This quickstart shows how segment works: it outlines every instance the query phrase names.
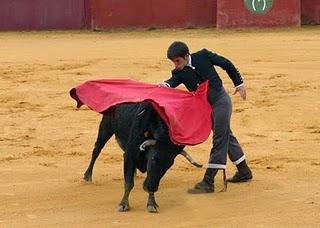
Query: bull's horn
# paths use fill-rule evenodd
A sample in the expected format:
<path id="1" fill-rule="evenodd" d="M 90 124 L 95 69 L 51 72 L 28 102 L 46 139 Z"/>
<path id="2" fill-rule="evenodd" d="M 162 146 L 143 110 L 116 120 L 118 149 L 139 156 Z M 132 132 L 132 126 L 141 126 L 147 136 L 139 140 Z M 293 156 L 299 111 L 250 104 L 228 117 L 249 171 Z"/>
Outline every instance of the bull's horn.
<path id="1" fill-rule="evenodd" d="M 152 139 L 147 139 L 149 140 L 146 140 L 141 144 L 139 148 L 141 151 L 145 151 L 145 150 L 148 146 L 155 145 L 156 144 L 156 140 Z"/>
<path id="2" fill-rule="evenodd" d="M 183 152 L 179 153 L 184 156 L 190 163 L 199 168 L 202 167 L 203 167 L 203 165 L 198 163 L 184 150 L 181 151 Z"/>

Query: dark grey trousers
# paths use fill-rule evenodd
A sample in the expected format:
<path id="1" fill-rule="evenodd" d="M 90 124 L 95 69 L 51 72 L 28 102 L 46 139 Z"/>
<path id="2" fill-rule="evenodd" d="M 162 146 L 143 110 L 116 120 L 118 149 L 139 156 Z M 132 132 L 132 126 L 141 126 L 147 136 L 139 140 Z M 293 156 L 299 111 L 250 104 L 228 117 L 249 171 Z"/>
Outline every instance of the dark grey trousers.
<path id="1" fill-rule="evenodd" d="M 233 134 L 230 127 L 230 122 L 232 111 L 232 103 L 230 97 L 227 93 L 223 87 L 217 97 L 213 103 L 213 113 L 212 111 L 213 127 L 212 129 L 213 133 L 213 146 L 210 153 L 208 168 L 225 169 L 227 160 L 227 153 L 231 161 L 236 165 L 240 163 L 245 160 L 245 156 L 241 147 L 235 136 Z"/>

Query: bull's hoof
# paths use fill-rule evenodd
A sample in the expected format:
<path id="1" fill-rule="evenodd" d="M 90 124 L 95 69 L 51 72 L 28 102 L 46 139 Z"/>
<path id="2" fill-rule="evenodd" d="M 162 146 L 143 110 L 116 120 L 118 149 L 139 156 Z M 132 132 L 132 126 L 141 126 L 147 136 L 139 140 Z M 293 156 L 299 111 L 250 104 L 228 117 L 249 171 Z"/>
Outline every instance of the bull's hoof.
<path id="1" fill-rule="evenodd" d="M 147 205 L 147 208 L 148 212 L 153 213 L 158 213 L 159 212 L 159 208 L 158 205 Z"/>
<path id="2" fill-rule="evenodd" d="M 118 211 L 121 212 L 126 212 L 130 210 L 130 206 L 127 204 L 121 204 L 121 202 L 118 206 Z"/>

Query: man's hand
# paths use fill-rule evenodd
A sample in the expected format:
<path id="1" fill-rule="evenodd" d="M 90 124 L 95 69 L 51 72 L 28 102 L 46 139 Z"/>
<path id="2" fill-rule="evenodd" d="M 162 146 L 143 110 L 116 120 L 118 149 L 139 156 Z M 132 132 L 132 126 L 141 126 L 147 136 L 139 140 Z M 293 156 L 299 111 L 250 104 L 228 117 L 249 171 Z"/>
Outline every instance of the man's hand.
<path id="1" fill-rule="evenodd" d="M 164 82 L 161 83 L 157 85 L 160 87 L 170 87 L 170 85 L 168 83 Z"/>
<path id="2" fill-rule="evenodd" d="M 244 85 L 244 84 L 241 85 L 236 87 L 235 90 L 234 94 L 232 95 L 234 95 L 238 92 L 243 100 L 246 100 L 246 95 L 247 97 L 246 93 L 246 89 Z"/>

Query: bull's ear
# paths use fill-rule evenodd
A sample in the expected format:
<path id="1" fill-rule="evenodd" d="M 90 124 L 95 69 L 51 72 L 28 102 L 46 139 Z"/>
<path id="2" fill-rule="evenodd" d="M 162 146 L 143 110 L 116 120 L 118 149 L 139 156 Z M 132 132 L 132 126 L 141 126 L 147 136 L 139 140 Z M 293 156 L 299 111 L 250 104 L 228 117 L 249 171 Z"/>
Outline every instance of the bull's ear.
<path id="1" fill-rule="evenodd" d="M 198 163 L 199 162 L 197 162 L 184 150 L 182 150 L 180 154 L 186 158 L 191 164 L 199 168 L 203 167 L 203 165 Z"/>
<path id="2" fill-rule="evenodd" d="M 149 140 L 145 140 L 139 147 L 139 148 L 141 151 L 145 151 L 149 145 L 150 146 L 151 146 L 156 144 L 156 140 L 152 139 L 147 139 Z"/>

